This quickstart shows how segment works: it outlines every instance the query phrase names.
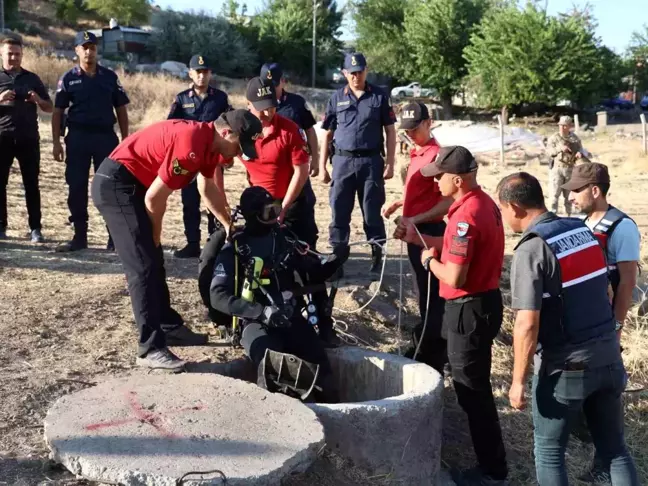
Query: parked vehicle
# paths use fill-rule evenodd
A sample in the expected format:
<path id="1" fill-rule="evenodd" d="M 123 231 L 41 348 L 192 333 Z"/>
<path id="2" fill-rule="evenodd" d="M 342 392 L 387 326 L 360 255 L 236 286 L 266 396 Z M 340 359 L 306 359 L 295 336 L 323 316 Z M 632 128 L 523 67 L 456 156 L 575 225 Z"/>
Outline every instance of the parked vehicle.
<path id="1" fill-rule="evenodd" d="M 413 97 L 431 97 L 435 95 L 435 91 L 430 89 L 421 87 L 420 83 L 416 82 L 413 82 L 405 86 L 400 86 L 396 87 L 391 90 L 391 96 L 400 98 Z"/>

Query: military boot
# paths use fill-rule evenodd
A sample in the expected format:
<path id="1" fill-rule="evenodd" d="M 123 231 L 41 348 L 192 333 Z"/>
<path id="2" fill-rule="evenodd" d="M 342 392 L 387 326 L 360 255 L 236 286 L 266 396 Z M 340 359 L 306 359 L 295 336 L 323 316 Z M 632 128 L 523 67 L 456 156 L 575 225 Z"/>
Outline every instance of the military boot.
<path id="1" fill-rule="evenodd" d="M 56 252 L 72 252 L 87 249 L 88 245 L 87 240 L 87 228 L 75 228 L 75 233 L 71 241 L 65 243 L 60 245 L 56 248 Z"/>
<path id="2" fill-rule="evenodd" d="M 370 272 L 375 273 L 379 273 L 381 270 L 383 254 L 382 247 L 377 245 L 371 245 L 372 250 L 371 265 Z"/>

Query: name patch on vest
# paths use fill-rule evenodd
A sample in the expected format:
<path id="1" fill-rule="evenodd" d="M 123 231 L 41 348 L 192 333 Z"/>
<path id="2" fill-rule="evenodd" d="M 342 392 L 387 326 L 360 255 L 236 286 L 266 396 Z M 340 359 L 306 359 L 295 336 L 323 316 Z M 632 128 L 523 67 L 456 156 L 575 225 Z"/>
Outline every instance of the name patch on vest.
<path id="1" fill-rule="evenodd" d="M 561 273 L 563 289 L 591 280 L 607 273 L 607 267 L 602 249 L 592 232 L 586 226 L 568 231 L 548 239 L 547 241 L 559 262 Z"/>
<path id="2" fill-rule="evenodd" d="M 183 108 L 193 108 L 195 107 L 195 103 L 187 103 L 182 105 Z"/>

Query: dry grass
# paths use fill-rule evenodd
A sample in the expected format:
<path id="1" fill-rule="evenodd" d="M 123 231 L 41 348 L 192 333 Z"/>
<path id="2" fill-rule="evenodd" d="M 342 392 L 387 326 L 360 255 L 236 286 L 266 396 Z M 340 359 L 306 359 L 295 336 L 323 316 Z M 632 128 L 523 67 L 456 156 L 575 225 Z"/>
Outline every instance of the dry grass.
<path id="1" fill-rule="evenodd" d="M 42 128 L 42 181 L 45 245 L 31 245 L 26 241 L 26 213 L 18 169 L 14 166 L 9 183 L 9 242 L 0 243 L 0 332 L 5 339 L 0 351 L 0 483 L 31 486 L 45 481 L 45 476 L 67 480 L 71 477 L 41 467 L 48 453 L 39 426 L 51 403 L 64 394 L 78 390 L 83 386 L 62 380 L 98 381 L 110 376 L 138 372 L 132 368 L 135 339 L 130 301 L 123 291 L 124 279 L 117 257 L 99 249 L 105 244 L 106 232 L 97 211 L 90 206 L 90 249 L 70 256 L 53 253 L 55 244 L 69 237 L 63 164 L 52 161 L 49 128 Z M 507 397 L 512 365 L 512 350 L 506 339 L 512 332 L 512 314 L 507 309 L 502 337 L 493 347 L 493 383 L 511 469 L 511 485 L 534 485 L 533 430 L 530 411 L 516 412 L 509 407 Z M 644 237 L 648 236 L 648 159 L 640 154 L 638 140 L 617 140 L 610 135 L 586 138 L 585 146 L 612 169 L 613 184 L 610 200 L 635 218 Z M 397 309 L 399 284 L 398 243 L 389 243 L 386 276 L 376 305 L 357 315 L 345 316 L 350 330 L 378 350 L 395 352 L 399 332 L 386 311 Z M 174 94 L 185 87 L 183 83 L 152 75 L 121 76 L 131 99 L 131 120 L 141 126 L 164 118 Z M 204 314 L 195 282 L 195 261 L 183 261 L 167 257 L 167 269 L 173 304 L 198 332 L 214 333 Z M 323 486 L 393 484 L 390 480 L 370 478 L 327 451 L 306 474 L 288 480 L 291 486 Z M 448 466 L 470 466 L 474 461 L 465 419 L 448 382 L 445 404 L 443 462 Z M 642 482 L 648 484 L 648 391 L 626 393 L 627 441 L 635 458 Z M 631 391 L 648 386 L 648 321 L 636 316 L 623 332 L 624 358 L 630 377 Z M 345 272 L 350 277 L 338 295 L 338 307 L 358 308 L 358 296 L 372 290 L 366 275 L 369 249 L 357 246 Z M 491 194 L 501 177 L 514 170 L 526 170 L 537 175 L 547 188 L 547 169 L 535 158 L 518 165 L 501 168 L 491 166 L 480 169 L 479 179 Z M 173 194 L 165 220 L 164 243 L 167 248 L 184 244 L 181 206 L 178 194 Z M 25 62 L 54 90 L 58 78 L 70 65 L 52 58 L 38 58 L 28 51 Z M 178 348 L 179 355 L 188 360 L 222 362 L 240 355 L 226 347 Z M 568 461 L 571 485 L 581 484 L 575 479 L 589 461 L 592 447 L 575 439 L 570 442 Z M 317 197 L 316 216 L 324 242 L 330 217 L 326 185 L 313 183 Z M 225 178 L 230 201 L 235 201 L 246 183 L 243 168 L 236 164 Z M 415 293 L 406 277 L 404 330 L 410 329 L 417 321 Z M 218 78 L 217 82 L 230 93 L 235 106 L 244 106 L 240 93 L 245 82 Z M 501 285 L 508 300 L 508 262 L 517 237 L 507 233 L 507 258 Z M 359 208 L 354 209 L 351 240 L 364 239 Z M 402 190 L 400 178 L 386 183 L 387 201 L 399 198 Z M 648 245 L 642 251 L 644 269 L 648 268 Z M 639 283 L 646 284 L 645 273 Z"/>

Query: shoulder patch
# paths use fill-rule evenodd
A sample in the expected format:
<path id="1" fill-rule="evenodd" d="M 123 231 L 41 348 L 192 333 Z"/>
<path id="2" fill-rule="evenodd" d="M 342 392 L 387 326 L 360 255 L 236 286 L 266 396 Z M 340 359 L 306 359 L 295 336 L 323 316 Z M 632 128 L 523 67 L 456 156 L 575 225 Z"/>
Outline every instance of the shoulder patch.
<path id="1" fill-rule="evenodd" d="M 460 222 L 458 223 L 457 224 L 457 234 L 459 237 L 463 237 L 467 234 L 470 227 L 468 223 L 464 222 Z"/>
<path id="2" fill-rule="evenodd" d="M 227 273 L 226 272 L 223 264 L 219 263 L 215 268 L 214 273 L 214 277 L 217 277 L 222 278 L 227 277 Z"/>
<path id="3" fill-rule="evenodd" d="M 465 237 L 453 236 L 449 251 L 452 255 L 464 257 L 467 257 L 468 253 L 468 249 L 469 239 Z"/>
<path id="4" fill-rule="evenodd" d="M 173 165 L 173 174 L 176 175 L 180 176 L 181 175 L 185 175 L 189 174 L 189 171 L 183 168 L 180 164 L 178 158 L 174 159 L 172 163 Z"/>

